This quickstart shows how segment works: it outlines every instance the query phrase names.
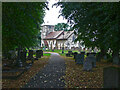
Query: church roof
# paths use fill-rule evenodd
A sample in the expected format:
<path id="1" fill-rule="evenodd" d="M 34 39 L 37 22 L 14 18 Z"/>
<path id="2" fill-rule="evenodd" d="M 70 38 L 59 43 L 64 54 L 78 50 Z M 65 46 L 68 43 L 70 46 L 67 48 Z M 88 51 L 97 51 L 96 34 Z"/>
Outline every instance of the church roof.
<path id="1" fill-rule="evenodd" d="M 56 39 L 60 40 L 67 39 L 75 32 L 73 31 L 65 31 L 61 30 L 63 31 L 56 31 L 52 32 L 45 37 L 44 40 L 52 39 Z"/>

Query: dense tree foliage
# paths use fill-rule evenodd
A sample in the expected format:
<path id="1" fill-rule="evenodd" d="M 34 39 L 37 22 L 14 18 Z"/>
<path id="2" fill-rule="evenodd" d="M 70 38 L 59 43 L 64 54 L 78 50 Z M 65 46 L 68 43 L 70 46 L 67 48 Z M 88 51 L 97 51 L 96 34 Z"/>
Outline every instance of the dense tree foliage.
<path id="1" fill-rule="evenodd" d="M 54 5 L 61 6 L 61 15 L 67 19 L 73 26 L 72 28 L 78 36 L 79 37 L 75 40 L 83 40 L 85 45 L 85 46 L 89 47 L 93 47 L 94 48 L 96 46 L 102 50 L 100 51 L 108 52 L 106 51 L 110 48 L 115 52 L 117 57 L 120 49 L 120 38 L 119 33 L 120 35 L 120 14 L 119 9 L 120 11 L 120 3 L 113 3 L 93 2 L 86 3 L 84 2 L 59 2 L 56 4 Z"/>
<path id="2" fill-rule="evenodd" d="M 59 31 L 63 30 L 66 31 L 70 30 L 70 26 L 68 24 L 64 23 L 57 23 L 59 24 L 55 25 L 55 31 Z"/>
<path id="3" fill-rule="evenodd" d="M 2 4 L 2 40 L 3 51 L 9 51 L 7 50 L 18 48 L 20 46 L 24 48 L 28 48 L 36 45 L 38 43 L 36 43 L 38 32 L 40 32 L 40 27 L 43 22 L 43 18 L 45 13 L 45 9 L 47 8 L 47 3 L 43 2 L 38 2 L 40 3 L 36 2 L 6 2 Z"/>

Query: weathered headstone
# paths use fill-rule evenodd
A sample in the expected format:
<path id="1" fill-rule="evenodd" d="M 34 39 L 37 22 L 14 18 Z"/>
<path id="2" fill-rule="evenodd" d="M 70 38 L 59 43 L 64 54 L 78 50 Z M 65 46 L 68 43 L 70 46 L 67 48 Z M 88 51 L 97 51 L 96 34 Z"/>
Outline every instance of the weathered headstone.
<path id="1" fill-rule="evenodd" d="M 70 57 L 70 54 L 68 53 L 67 52 L 66 57 Z"/>
<path id="2" fill-rule="evenodd" d="M 77 54 L 75 60 L 77 65 L 78 64 L 83 64 L 84 60 L 84 56 L 85 52 L 80 53 L 82 54 Z"/>
<path id="3" fill-rule="evenodd" d="M 74 54 L 74 59 L 75 59 L 77 54 L 79 53 L 75 52 L 74 52 L 73 56 Z"/>
<path id="4" fill-rule="evenodd" d="M 25 50 L 24 50 L 20 52 L 20 58 L 24 66 L 26 63 L 26 55 L 27 51 Z"/>
<path id="5" fill-rule="evenodd" d="M 43 56 L 43 51 L 41 49 L 40 52 L 41 56 Z"/>
<path id="6" fill-rule="evenodd" d="M 28 56 L 28 60 L 31 60 L 33 57 L 33 50 L 29 50 Z"/>
<path id="7" fill-rule="evenodd" d="M 36 52 L 36 58 L 38 61 L 38 58 L 41 58 L 41 52 L 42 51 L 38 50 Z"/>
<path id="8" fill-rule="evenodd" d="M 104 79 L 103 83 L 103 87 L 106 88 L 119 88 L 120 90 L 120 68 L 112 67 L 106 67 L 108 68 L 104 68 L 103 71 L 103 81 Z"/>
<path id="9" fill-rule="evenodd" d="M 69 54 L 72 55 L 72 51 L 68 51 Z"/>
<path id="10" fill-rule="evenodd" d="M 92 63 L 89 57 L 87 57 L 85 61 L 84 59 L 83 68 L 83 70 L 86 71 L 91 71 L 92 69 Z"/>
<path id="11" fill-rule="evenodd" d="M 88 57 L 89 59 L 92 63 L 92 67 L 96 67 L 96 62 L 95 53 L 90 53 Z"/>
<path id="12" fill-rule="evenodd" d="M 96 57 L 96 61 L 99 62 L 101 61 L 101 53 L 99 53 L 101 52 L 97 53 Z"/>

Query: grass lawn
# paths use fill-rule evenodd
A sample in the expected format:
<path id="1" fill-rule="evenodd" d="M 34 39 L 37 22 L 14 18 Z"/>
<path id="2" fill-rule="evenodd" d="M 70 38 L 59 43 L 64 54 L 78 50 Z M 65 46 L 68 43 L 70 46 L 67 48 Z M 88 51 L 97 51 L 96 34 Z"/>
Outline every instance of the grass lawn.
<path id="1" fill-rule="evenodd" d="M 48 53 L 43 53 L 43 56 L 50 56 L 52 54 Z"/>
<path id="2" fill-rule="evenodd" d="M 62 50 L 59 50 L 55 49 L 54 51 L 50 50 L 46 50 L 45 52 L 53 52 L 58 53 L 62 56 L 65 56 L 67 54 L 65 53 L 69 53 L 67 52 L 71 50 L 64 50 L 64 53 L 62 53 Z M 72 52 L 78 52 L 79 54 L 79 51 L 77 50 L 72 50 Z"/>

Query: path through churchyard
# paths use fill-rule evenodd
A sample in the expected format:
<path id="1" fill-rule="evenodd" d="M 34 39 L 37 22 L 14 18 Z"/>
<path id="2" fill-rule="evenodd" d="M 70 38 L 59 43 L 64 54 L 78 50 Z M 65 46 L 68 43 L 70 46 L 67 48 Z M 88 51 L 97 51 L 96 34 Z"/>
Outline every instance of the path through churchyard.
<path id="1" fill-rule="evenodd" d="M 34 77 L 23 87 L 26 88 L 64 88 L 65 85 L 64 80 L 62 77 L 62 76 L 66 75 L 64 74 L 65 70 L 65 63 L 64 59 L 63 59 L 58 55 L 60 54 L 55 53 L 51 53 L 51 57 L 50 57 L 48 65 L 46 65 L 46 67 L 39 71 L 35 76 L 36 77 Z"/>

